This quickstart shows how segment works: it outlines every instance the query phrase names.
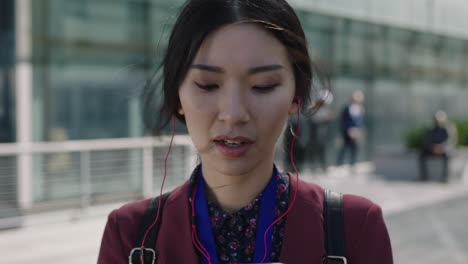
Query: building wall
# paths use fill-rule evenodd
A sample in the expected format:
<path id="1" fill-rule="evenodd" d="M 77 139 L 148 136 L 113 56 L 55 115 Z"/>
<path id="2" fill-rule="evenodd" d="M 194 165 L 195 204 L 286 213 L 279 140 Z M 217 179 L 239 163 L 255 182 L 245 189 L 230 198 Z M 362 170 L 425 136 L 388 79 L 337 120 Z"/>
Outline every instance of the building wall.
<path id="1" fill-rule="evenodd" d="M 0 12 L 0 89 L 0 141 L 15 141 L 14 94 L 20 90 L 18 84 L 13 90 L 13 74 L 9 68 L 15 62 L 32 69 L 31 125 L 24 125 L 19 134 L 18 141 L 29 141 L 31 132 L 33 141 L 60 141 L 74 139 L 87 139 L 140 137 L 144 135 L 139 94 L 145 83 L 153 74 L 164 51 L 168 35 L 182 0 L 173 1 L 159 0 L 40 0 L 4 0 Z M 375 146 L 402 144 L 402 136 L 407 129 L 429 121 L 433 111 L 445 109 L 451 118 L 466 118 L 468 95 L 468 37 L 466 3 L 460 0 L 400 0 L 396 1 L 344 0 L 296 0 L 291 2 L 298 12 L 308 39 L 312 58 L 322 71 L 330 74 L 335 101 L 331 106 L 337 117 L 353 90 L 360 89 L 366 93 L 366 123 L 367 131 L 360 159 L 369 159 Z M 29 208 L 31 204 L 77 197 L 80 193 L 83 152 L 56 152 L 47 154 L 23 155 L 17 159 L 14 155 L 0 159 L 0 168 L 15 168 L 7 173 L 11 188 L 20 190 L 18 204 L 23 208 Z M 146 150 L 129 149 L 124 151 L 96 151 L 87 155 L 92 161 L 88 169 L 94 185 L 94 194 L 138 191 L 141 187 L 141 160 Z M 14 32 L 13 3 L 30 3 L 31 9 L 18 13 L 31 20 L 31 25 L 22 25 L 22 34 L 31 34 L 25 39 L 33 50 L 15 58 Z M 336 151 L 340 144 L 337 134 L 338 124 L 336 120 L 331 123 L 329 142 L 329 164 L 334 163 Z M 178 169 L 184 164 L 185 147 L 180 147 L 180 153 L 172 156 Z M 162 172 L 154 172 L 155 179 Z M 18 122 L 29 122 L 19 117 Z M 161 162 L 153 167 L 162 168 Z M 17 81 L 24 78 L 17 74 Z M 29 88 L 22 86 L 22 93 Z M 22 100 L 24 106 L 30 101 Z M 10 197 L 13 205 L 18 203 Z M 27 80 L 21 84 L 28 85 Z"/>
<path id="2" fill-rule="evenodd" d="M 174 6 L 168 5 L 166 1 L 133 1 L 129 0 L 109 1 L 82 1 L 51 0 L 33 2 L 34 34 L 33 62 L 34 66 L 34 139 L 37 141 L 58 140 L 54 137 L 64 137 L 68 139 L 110 138 L 119 137 L 137 137 L 143 135 L 139 94 L 145 83 L 152 75 L 160 58 L 165 39 L 163 34 L 170 29 L 170 19 L 175 10 Z M 54 135 L 54 131 L 62 131 L 61 136 Z"/>
<path id="3" fill-rule="evenodd" d="M 346 102 L 353 89 L 362 89 L 367 93 L 366 107 L 368 115 L 367 122 L 368 129 L 367 148 L 371 149 L 373 145 L 400 143 L 402 134 L 408 127 L 427 120 L 436 109 L 445 109 L 454 117 L 464 116 L 465 108 L 463 103 L 467 98 L 467 73 L 468 45 L 462 24 L 467 18 L 462 14 L 468 5 L 462 1 L 409 0 L 387 1 L 301 0 L 290 1 L 298 10 L 308 38 L 313 59 L 323 69 L 331 73 L 335 100 L 333 107 L 337 114 Z M 93 1 L 47 0 L 43 1 L 33 1 L 33 56 L 31 60 L 33 67 L 33 138 L 37 141 L 142 136 L 141 105 L 138 95 L 145 82 L 154 71 L 164 49 L 168 33 L 181 1 L 143 0 Z M 339 146 L 338 142 L 332 141 L 334 147 Z"/>
<path id="4" fill-rule="evenodd" d="M 289 2 L 298 8 L 336 16 L 366 21 L 371 23 L 382 24 L 427 32 L 453 36 L 468 39 L 468 28 L 464 25 L 468 25 L 468 2 L 464 0 L 395 0 L 391 1 L 381 0 L 355 0 L 351 1 L 343 0 L 290 0 Z"/>
<path id="5" fill-rule="evenodd" d="M 410 128 L 430 122 L 432 113 L 440 109 L 447 111 L 452 119 L 465 119 L 467 108 L 464 101 L 468 100 L 468 41 L 461 37 L 457 38 L 400 27 L 371 23 L 366 21 L 302 10 L 300 14 L 309 42 L 309 47 L 314 61 L 321 67 L 329 71 L 332 77 L 332 89 L 335 95 L 335 101 L 332 106 L 337 114 L 348 101 L 353 90 L 358 89 L 363 90 L 367 97 L 365 105 L 367 115 L 366 122 L 367 128 L 366 147 L 370 152 L 375 145 L 401 145 L 404 133 Z M 336 148 L 339 143 L 332 142 Z"/>

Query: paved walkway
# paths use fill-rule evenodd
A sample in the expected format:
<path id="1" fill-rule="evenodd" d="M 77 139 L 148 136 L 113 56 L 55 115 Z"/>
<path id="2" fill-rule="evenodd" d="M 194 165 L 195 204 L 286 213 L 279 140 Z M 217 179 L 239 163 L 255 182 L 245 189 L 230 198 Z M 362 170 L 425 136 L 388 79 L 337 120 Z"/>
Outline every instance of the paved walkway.
<path id="1" fill-rule="evenodd" d="M 468 229 L 464 228 L 468 214 L 468 188 L 467 175 L 460 181 L 447 184 L 408 182 L 386 182 L 371 173 L 372 169 L 368 163 L 358 167 L 357 173 L 352 174 L 345 168 L 332 168 L 327 175 L 306 171 L 302 173 L 301 177 L 337 191 L 365 196 L 382 206 L 391 237 L 396 264 L 445 263 L 468 264 Z M 53 264 L 64 263 L 72 264 L 95 263 L 107 214 L 113 209 L 119 207 L 123 203 L 117 203 L 90 207 L 85 210 L 67 210 L 24 216 L 22 228 L 0 231 L 0 245 L 1 263 L 18 264 L 43 263 Z"/>

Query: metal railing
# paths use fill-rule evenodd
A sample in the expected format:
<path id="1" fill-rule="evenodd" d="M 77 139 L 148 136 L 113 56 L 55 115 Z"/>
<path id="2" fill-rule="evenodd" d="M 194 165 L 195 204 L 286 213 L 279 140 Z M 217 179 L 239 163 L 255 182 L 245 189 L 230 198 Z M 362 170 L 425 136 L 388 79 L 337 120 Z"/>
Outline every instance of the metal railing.
<path id="1" fill-rule="evenodd" d="M 0 218 L 2 207 L 18 207 L 22 210 L 27 210 L 46 203 L 65 201 L 79 201 L 82 207 L 88 207 L 102 196 L 112 200 L 112 197 L 131 195 L 139 197 L 150 197 L 155 195 L 159 190 L 164 172 L 164 159 L 168 149 L 170 137 L 157 137 L 87 140 L 77 140 L 77 141 L 0 144 Z M 167 163 L 167 176 L 165 190 L 171 189 L 186 180 L 197 163 L 197 155 L 189 137 L 185 135 L 179 135 L 174 138 L 173 145 Z M 31 159 L 31 167 L 19 169 L 19 158 Z"/>

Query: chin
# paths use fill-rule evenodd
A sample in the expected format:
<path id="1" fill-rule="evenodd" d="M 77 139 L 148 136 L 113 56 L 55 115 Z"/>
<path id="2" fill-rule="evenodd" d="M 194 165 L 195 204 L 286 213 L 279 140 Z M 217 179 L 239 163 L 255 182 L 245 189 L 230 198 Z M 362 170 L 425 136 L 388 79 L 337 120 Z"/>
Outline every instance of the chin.
<path id="1" fill-rule="evenodd" d="M 224 161 L 216 164 L 215 167 L 220 173 L 231 176 L 239 176 L 244 175 L 248 173 L 253 170 L 254 170 L 255 166 L 252 162 L 253 161 Z"/>
<path id="2" fill-rule="evenodd" d="M 201 155 L 202 163 L 206 169 L 207 167 L 211 170 L 215 171 L 218 173 L 230 176 L 241 176 L 247 174 L 256 170 L 260 167 L 264 166 L 268 155 L 261 155 L 258 150 L 252 149 L 242 157 L 232 158 L 224 156 L 215 149 L 213 149 L 209 152 L 205 152 L 205 155 Z M 269 166 L 273 167 L 273 159 L 269 162 Z"/>
<path id="3" fill-rule="evenodd" d="M 251 159 L 244 158 L 238 159 L 224 159 L 220 160 L 218 156 L 215 159 L 211 160 L 209 167 L 219 173 L 230 176 L 241 176 L 246 174 L 254 170 L 257 166 L 258 162 L 256 162 Z"/>

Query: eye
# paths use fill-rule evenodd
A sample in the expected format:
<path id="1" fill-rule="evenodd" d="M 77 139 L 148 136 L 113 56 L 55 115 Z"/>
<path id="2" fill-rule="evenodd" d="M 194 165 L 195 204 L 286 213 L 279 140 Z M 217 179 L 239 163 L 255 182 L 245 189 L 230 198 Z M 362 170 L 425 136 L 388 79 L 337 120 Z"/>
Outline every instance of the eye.
<path id="1" fill-rule="evenodd" d="M 197 87 L 203 90 L 210 91 L 218 88 L 220 87 L 216 84 L 199 84 L 201 83 L 194 82 Z"/>
<path id="2" fill-rule="evenodd" d="M 271 91 L 276 88 L 279 84 L 273 84 L 271 85 L 254 86 L 253 85 L 253 89 L 259 92 L 265 92 L 263 93 Z"/>

